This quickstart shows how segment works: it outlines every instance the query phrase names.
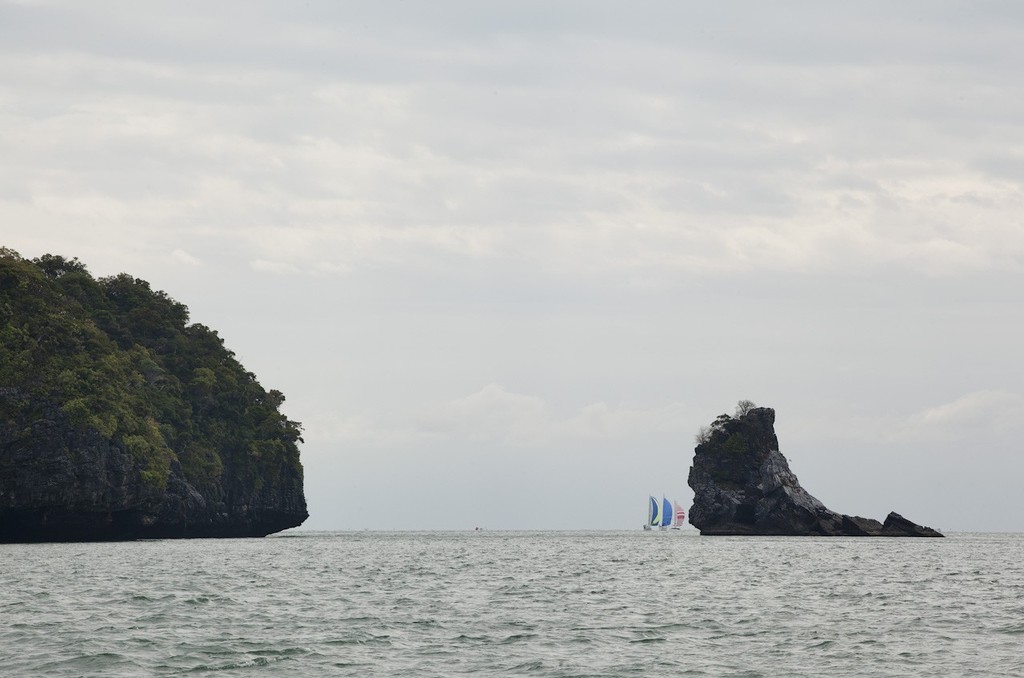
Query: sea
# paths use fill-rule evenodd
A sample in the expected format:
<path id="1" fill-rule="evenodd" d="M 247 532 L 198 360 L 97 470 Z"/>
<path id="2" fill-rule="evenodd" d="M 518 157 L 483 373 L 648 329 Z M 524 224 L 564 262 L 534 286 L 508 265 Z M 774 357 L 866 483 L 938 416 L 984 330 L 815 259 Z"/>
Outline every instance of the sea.
<path id="1" fill-rule="evenodd" d="M 263 539 L 0 545 L 0 676 L 546 676 L 1024 676 L 1024 534 L 950 534 L 946 539 L 701 537 L 692 530 L 645 532 L 626 532 L 324 532 L 294 531 Z"/>

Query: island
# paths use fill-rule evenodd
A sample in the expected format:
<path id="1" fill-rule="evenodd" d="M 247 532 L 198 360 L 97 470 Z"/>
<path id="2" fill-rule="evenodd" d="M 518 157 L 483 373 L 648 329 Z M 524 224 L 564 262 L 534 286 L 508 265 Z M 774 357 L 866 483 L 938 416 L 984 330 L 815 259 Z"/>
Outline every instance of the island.
<path id="1" fill-rule="evenodd" d="M 95 279 L 78 259 L 48 254 L 29 261 L 10 249 L 0 247 L 0 542 L 132 540 L 146 538 L 259 537 L 300 525 L 308 517 L 298 445 L 302 441 L 300 424 L 279 411 L 285 396 L 277 390 L 265 390 L 227 348 L 215 330 L 190 321 L 187 307 L 128 273 Z"/>
<path id="2" fill-rule="evenodd" d="M 830 510 L 801 486 L 781 452 L 774 428 L 775 412 L 772 408 L 755 406 L 751 401 L 740 401 L 734 416 L 724 414 L 698 432 L 693 462 L 687 482 L 694 492 L 694 501 L 689 513 L 689 522 L 704 535 L 856 536 L 907 537 L 943 537 L 941 533 L 931 528 L 918 525 L 892 511 L 883 521 L 840 514 Z"/>

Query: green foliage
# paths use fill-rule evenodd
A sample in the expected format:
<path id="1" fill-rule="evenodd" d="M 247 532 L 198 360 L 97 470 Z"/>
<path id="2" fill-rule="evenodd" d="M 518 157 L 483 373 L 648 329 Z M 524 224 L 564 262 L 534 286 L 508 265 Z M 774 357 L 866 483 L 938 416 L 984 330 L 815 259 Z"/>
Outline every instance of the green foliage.
<path id="1" fill-rule="evenodd" d="M 68 274 L 75 273 L 87 273 L 86 267 L 76 257 L 70 260 L 58 255 L 46 254 L 32 261 L 47 277 L 56 279 Z"/>
<path id="2" fill-rule="evenodd" d="M 742 459 L 747 450 L 747 442 L 744 436 L 740 432 L 735 432 L 727 438 L 725 442 L 722 446 L 722 455 L 732 461 L 736 461 Z"/>
<path id="3" fill-rule="evenodd" d="M 701 426 L 695 436 L 695 441 L 697 445 L 708 443 L 714 438 L 715 434 L 723 430 L 726 424 L 733 420 L 728 414 L 721 414 L 708 426 Z"/>
<path id="4" fill-rule="evenodd" d="M 89 406 L 84 398 L 74 398 L 65 402 L 61 408 L 65 414 L 75 426 L 82 428 L 91 425 L 93 418 Z"/>
<path id="5" fill-rule="evenodd" d="M 713 466 L 709 472 L 716 481 L 724 486 L 737 487 L 743 483 L 743 475 L 736 475 L 745 467 L 743 460 L 747 453 L 748 444 L 746 438 L 738 431 L 729 435 L 725 440 L 718 443 L 718 447 Z"/>
<path id="6" fill-rule="evenodd" d="M 737 404 L 733 417 L 726 413 L 720 415 L 708 426 L 701 426 L 695 436 L 695 442 L 699 445 L 710 442 L 716 433 L 724 431 L 729 423 L 741 418 L 746 415 L 752 410 L 756 408 L 756 404 L 749 400 L 740 400 Z"/>
<path id="7" fill-rule="evenodd" d="M 218 482 L 223 471 L 223 463 L 219 455 L 212 449 L 199 442 L 192 442 L 184 447 L 178 456 L 185 476 L 190 479 L 191 484 L 201 491 L 211 487 Z"/>
<path id="8" fill-rule="evenodd" d="M 190 324 L 187 307 L 128 273 L 95 280 L 81 261 L 48 254 L 29 262 L 8 248 L 0 248 L 0 389 L 14 389 L 25 398 L 56 403 L 74 428 L 94 430 L 131 454 L 145 482 L 155 487 L 164 487 L 172 463 L 177 458 L 186 477 L 196 488 L 214 486 L 229 468 L 235 477 L 275 478 L 284 467 L 301 473 L 296 442 L 301 441 L 301 426 L 278 411 L 285 398 L 278 390 L 266 391 L 223 344 L 216 332 L 200 324 Z"/>

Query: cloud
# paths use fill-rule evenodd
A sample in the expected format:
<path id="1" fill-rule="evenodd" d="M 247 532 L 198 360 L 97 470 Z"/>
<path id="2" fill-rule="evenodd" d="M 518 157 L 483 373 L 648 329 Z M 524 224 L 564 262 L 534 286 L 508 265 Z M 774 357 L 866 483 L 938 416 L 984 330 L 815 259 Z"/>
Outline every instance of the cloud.
<path id="1" fill-rule="evenodd" d="M 1018 393 L 1004 390 L 983 390 L 966 394 L 949 403 L 930 408 L 916 415 L 914 419 L 922 424 L 941 427 L 988 427 L 1000 429 L 1024 426 L 1024 396 Z"/>
<path id="2" fill-rule="evenodd" d="M 515 439 L 529 439 L 544 435 L 550 428 L 552 420 L 544 401 L 540 397 L 511 393 L 498 384 L 489 384 L 477 392 L 465 397 L 426 407 L 417 419 L 417 429 L 424 433 L 466 436 L 472 438 Z"/>
<path id="3" fill-rule="evenodd" d="M 974 391 L 963 395 L 952 401 L 924 409 L 912 415 L 893 427 L 893 438 L 899 440 L 960 439 L 965 438 L 974 439 L 983 445 L 1003 440 L 1009 435 L 1019 433 L 1024 429 L 1024 395 L 1011 391 L 994 389 Z"/>
<path id="4" fill-rule="evenodd" d="M 615 407 L 601 402 L 583 407 L 574 415 L 560 424 L 559 429 L 568 437 L 627 439 L 632 436 L 638 436 L 651 432 L 679 434 L 684 442 L 688 442 L 687 434 L 694 420 L 693 409 L 681 403 L 650 407 L 623 405 Z"/>
<path id="5" fill-rule="evenodd" d="M 738 23 L 715 11 L 659 7 L 630 13 L 568 6 L 563 16 L 531 21 L 525 9 L 471 13 L 442 3 L 436 15 L 359 10 L 358 22 L 323 5 L 290 12 L 265 4 L 245 13 L 229 47 L 207 23 L 160 4 L 164 22 L 113 5 L 92 15 L 58 4 L 42 11 L 17 11 L 0 67 L 9 106 L 0 113 L 0 144 L 9 170 L 0 170 L 0 218 L 53 241 L 72 224 L 96 224 L 114 230 L 133 228 L 155 247 L 189 237 L 182 249 L 207 252 L 210 238 L 230 237 L 253 260 L 284 263 L 299 271 L 424 266 L 438 253 L 475 261 L 526 261 L 545 270 L 622 277 L 785 270 L 810 273 L 890 267 L 946 276 L 1022 266 L 1024 241 L 1019 221 L 1024 189 L 1012 169 L 1020 155 L 1013 147 L 1024 105 L 1011 73 L 995 68 L 1020 48 L 1004 25 L 988 25 L 990 41 L 977 46 L 937 17 L 919 18 L 894 9 L 886 32 L 860 10 L 817 11 L 821 31 L 803 31 L 787 11 L 755 11 Z M 904 29 L 915 35 L 915 48 L 905 46 Z"/>
<path id="6" fill-rule="evenodd" d="M 421 405 L 404 412 L 353 415 L 345 417 L 322 415 L 305 418 L 307 439 L 321 441 L 346 441 L 379 447 L 412 446 L 430 440 L 464 441 L 539 446 L 568 441 L 593 440 L 621 440 L 653 434 L 679 434 L 685 438 L 691 426 L 692 410 L 680 403 L 658 406 L 623 405 L 611 406 L 603 402 L 588 404 L 567 415 L 560 416 L 542 397 L 511 392 L 500 385 L 492 383 L 469 395 L 446 401 Z"/>
<path id="7" fill-rule="evenodd" d="M 286 262 L 276 261 L 270 261 L 262 259 L 257 259 L 250 262 L 250 267 L 256 271 L 277 274 L 295 274 L 300 272 L 295 266 Z"/>
<path id="8" fill-rule="evenodd" d="M 177 262 L 189 266 L 198 266 L 202 264 L 201 260 L 193 256 L 187 252 L 181 249 L 175 249 L 171 254 L 172 259 Z"/>

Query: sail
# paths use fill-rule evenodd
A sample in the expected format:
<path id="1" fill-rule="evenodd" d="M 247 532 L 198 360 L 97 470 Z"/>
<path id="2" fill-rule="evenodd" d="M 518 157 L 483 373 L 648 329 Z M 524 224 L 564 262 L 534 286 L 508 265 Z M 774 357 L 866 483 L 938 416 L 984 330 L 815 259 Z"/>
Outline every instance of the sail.
<path id="1" fill-rule="evenodd" d="M 667 527 L 671 526 L 673 517 L 673 512 L 671 503 L 667 499 L 663 497 L 662 504 L 662 512 L 660 524 L 663 527 Z"/>
<path id="2" fill-rule="evenodd" d="M 661 521 L 660 506 L 655 497 L 650 496 L 649 503 L 649 508 L 648 525 L 655 526 L 659 525 Z"/>
<path id="3" fill-rule="evenodd" d="M 684 524 L 685 520 L 685 513 L 683 509 L 677 502 L 673 502 L 675 515 L 674 518 L 674 526 L 680 527 Z"/>

